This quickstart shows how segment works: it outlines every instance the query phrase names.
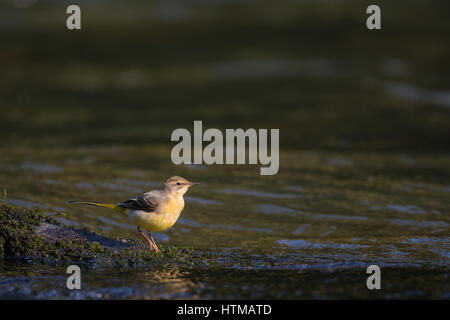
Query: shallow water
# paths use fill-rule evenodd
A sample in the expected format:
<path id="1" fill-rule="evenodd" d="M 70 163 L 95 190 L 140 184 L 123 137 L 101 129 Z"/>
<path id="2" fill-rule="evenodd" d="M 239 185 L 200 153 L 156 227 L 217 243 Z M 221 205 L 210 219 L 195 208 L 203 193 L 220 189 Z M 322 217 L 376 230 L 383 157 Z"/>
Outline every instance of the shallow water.
<path id="1" fill-rule="evenodd" d="M 65 268 L 37 265 L 0 264 L 0 298 L 195 298 L 450 298 L 449 277 L 450 241 L 450 111 L 448 107 L 448 42 L 444 31 L 448 21 L 436 4 L 426 8 L 415 2 L 407 13 L 398 5 L 389 8 L 398 14 L 396 20 L 386 14 L 386 24 L 402 21 L 404 29 L 386 28 L 381 37 L 370 37 L 358 23 L 365 9 L 350 1 L 327 7 L 304 2 L 265 9 L 262 5 L 255 18 L 253 3 L 227 5 L 219 1 L 200 8 L 193 3 L 172 12 L 160 3 L 112 8 L 108 15 L 94 4 L 85 18 L 90 30 L 73 35 L 57 28 L 56 6 L 0 11 L 2 71 L 0 134 L 0 187 L 6 189 L 6 201 L 17 206 L 44 208 L 45 212 L 65 211 L 64 223 L 90 227 L 109 236 L 140 237 L 124 216 L 99 208 L 66 205 L 68 199 L 117 202 L 160 186 L 167 177 L 175 174 L 200 183 L 186 194 L 186 206 L 177 225 L 165 232 L 153 234 L 159 243 L 194 248 L 198 254 L 214 257 L 220 264 L 201 268 L 111 270 L 83 269 L 83 291 L 71 292 L 65 288 Z M 170 133 L 179 126 L 193 131 L 193 120 L 203 120 L 204 128 L 280 128 L 280 172 L 275 176 L 259 176 L 259 166 L 173 165 L 170 160 Z M 382 268 L 382 290 L 377 292 L 366 289 L 366 268 L 373 263 Z M 429 22 L 418 34 L 414 12 L 420 11 Z M 24 18 L 15 21 L 2 19 L 6 12 Z M 143 9 L 150 11 L 154 20 L 148 21 Z"/>
<path id="2" fill-rule="evenodd" d="M 122 270 L 83 270 L 85 289 L 75 294 L 64 289 L 65 275 L 63 268 L 7 265 L 2 267 L 0 286 L 1 297 L 71 298 L 247 298 L 266 297 L 278 298 L 391 297 L 408 297 L 410 291 L 416 292 L 418 297 L 444 298 L 448 296 L 448 272 L 450 253 L 449 221 L 446 185 L 438 182 L 417 184 L 421 179 L 373 174 L 368 163 L 384 161 L 394 163 L 396 156 L 380 155 L 346 155 L 354 160 L 352 166 L 338 169 L 329 167 L 328 160 L 334 154 L 301 152 L 295 155 L 290 151 L 290 157 L 306 160 L 312 156 L 315 160 L 301 169 L 290 167 L 289 163 L 282 163 L 282 170 L 276 180 L 269 181 L 252 175 L 253 168 L 242 169 L 213 167 L 200 171 L 189 168 L 177 168 L 176 173 L 203 184 L 190 190 L 186 198 L 186 206 L 177 225 L 165 232 L 153 234 L 159 243 L 185 247 L 194 247 L 199 253 L 214 257 L 221 267 L 167 270 L 136 269 L 127 277 Z M 49 212 L 62 211 L 67 213 L 62 222 L 79 226 L 90 226 L 107 235 L 139 238 L 134 226 L 119 214 L 99 208 L 71 206 L 64 202 L 68 199 L 83 199 L 105 201 L 120 201 L 141 192 L 155 188 L 156 182 L 171 174 L 169 170 L 154 172 L 123 164 L 120 156 L 106 160 L 110 153 L 105 148 L 93 165 L 85 166 L 77 150 L 64 150 L 65 159 L 71 159 L 68 167 L 63 158 L 51 163 L 63 169 L 59 172 L 42 172 L 11 163 L 2 166 L 2 177 L 10 177 L 6 202 L 27 207 L 38 206 Z M 372 264 L 380 265 L 391 286 L 381 294 L 371 294 L 365 287 L 365 269 Z M 42 165 L 44 160 L 34 153 L 33 160 Z M 230 283 L 223 282 L 224 272 L 229 276 Z M 119 168 L 120 173 L 111 174 L 110 168 Z M 359 282 L 359 290 L 347 291 Z M 103 161 L 110 161 L 109 168 L 104 168 Z M 420 158 L 419 163 L 433 160 Z M 426 285 L 415 283 L 420 278 Z M 270 292 L 273 285 L 278 291 Z M 46 162 L 50 154 L 45 151 Z"/>

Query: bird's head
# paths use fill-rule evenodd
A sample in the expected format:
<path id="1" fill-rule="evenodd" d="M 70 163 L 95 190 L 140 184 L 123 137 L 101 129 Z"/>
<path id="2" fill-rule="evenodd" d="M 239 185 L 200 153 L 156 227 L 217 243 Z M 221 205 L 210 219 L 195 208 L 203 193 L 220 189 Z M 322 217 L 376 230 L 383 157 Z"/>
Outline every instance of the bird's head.
<path id="1" fill-rule="evenodd" d="M 194 185 L 199 184 L 197 183 L 191 182 L 181 177 L 177 176 L 173 176 L 166 180 L 164 184 L 164 190 L 170 191 L 170 192 L 183 195 L 187 192 L 188 188 Z"/>

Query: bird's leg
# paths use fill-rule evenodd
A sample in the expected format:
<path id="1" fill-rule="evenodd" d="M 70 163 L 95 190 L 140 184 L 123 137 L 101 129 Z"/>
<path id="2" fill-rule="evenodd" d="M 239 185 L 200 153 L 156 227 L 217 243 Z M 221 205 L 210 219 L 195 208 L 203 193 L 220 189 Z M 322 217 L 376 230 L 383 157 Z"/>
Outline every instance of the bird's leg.
<path id="1" fill-rule="evenodd" d="M 154 242 L 154 241 L 151 235 L 150 234 L 151 239 L 145 234 L 139 226 L 138 225 L 137 230 L 148 242 L 149 244 L 149 250 L 152 251 L 159 252 L 159 250 Z"/>
<path id="2" fill-rule="evenodd" d="M 148 233 L 150 237 L 150 238 L 153 243 L 155 250 L 155 252 L 160 252 L 160 251 L 157 245 L 156 244 L 156 243 L 151 234 L 152 233 Z"/>

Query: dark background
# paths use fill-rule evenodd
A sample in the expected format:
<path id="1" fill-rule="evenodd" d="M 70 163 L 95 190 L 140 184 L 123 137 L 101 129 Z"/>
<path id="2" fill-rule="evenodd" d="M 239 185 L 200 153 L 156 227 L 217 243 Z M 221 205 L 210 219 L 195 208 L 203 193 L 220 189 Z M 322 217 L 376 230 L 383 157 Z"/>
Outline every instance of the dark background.
<path id="1" fill-rule="evenodd" d="M 82 31 L 69 31 L 66 27 L 66 7 L 74 1 L 17 0 L 0 2 L 0 144 L 4 146 L 44 147 L 92 145 L 141 145 L 170 142 L 170 133 L 179 126 L 192 130 L 194 120 L 203 120 L 204 127 L 233 128 L 281 128 L 281 149 L 401 152 L 425 153 L 429 152 L 448 153 L 450 136 L 449 45 L 449 1 L 377 1 L 382 13 L 382 30 L 369 31 L 366 27 L 366 9 L 372 2 L 360 1 L 76 1 L 82 12 Z"/>

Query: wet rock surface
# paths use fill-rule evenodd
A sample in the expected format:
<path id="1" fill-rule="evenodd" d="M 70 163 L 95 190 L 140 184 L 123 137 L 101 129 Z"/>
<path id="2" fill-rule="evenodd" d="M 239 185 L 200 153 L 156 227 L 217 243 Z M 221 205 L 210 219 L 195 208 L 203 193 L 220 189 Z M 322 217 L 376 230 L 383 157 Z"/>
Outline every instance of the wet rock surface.
<path id="1" fill-rule="evenodd" d="M 86 241 L 92 243 L 97 242 L 103 247 L 112 250 L 129 249 L 134 247 L 137 245 L 131 243 L 126 240 L 113 239 L 102 236 L 95 233 L 87 230 L 70 228 L 45 222 L 44 222 L 34 228 L 34 232 L 38 235 L 44 238 L 46 242 L 54 243 L 61 240 L 80 241 Z"/>

